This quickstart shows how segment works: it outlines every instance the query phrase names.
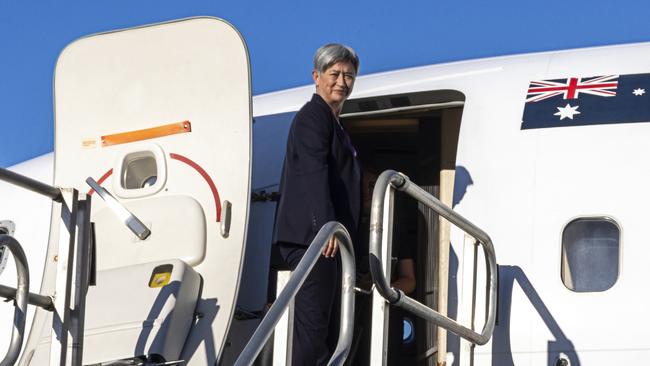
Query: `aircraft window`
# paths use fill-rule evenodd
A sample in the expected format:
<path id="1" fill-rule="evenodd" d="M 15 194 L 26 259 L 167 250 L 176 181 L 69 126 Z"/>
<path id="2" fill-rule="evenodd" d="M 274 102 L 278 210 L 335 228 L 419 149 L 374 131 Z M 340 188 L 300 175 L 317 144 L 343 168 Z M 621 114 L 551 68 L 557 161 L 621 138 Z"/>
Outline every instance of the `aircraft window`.
<path id="1" fill-rule="evenodd" d="M 121 184 L 124 189 L 140 189 L 154 185 L 157 179 L 157 168 L 155 156 L 150 151 L 143 151 L 129 154 L 124 159 L 124 160 Z"/>
<path id="2" fill-rule="evenodd" d="M 604 291 L 612 287 L 618 279 L 620 250 L 620 230 L 616 222 L 608 218 L 580 218 L 570 222 L 564 229 L 562 237 L 562 258 L 561 275 L 563 283 L 568 289 L 578 292 L 595 292 Z"/>

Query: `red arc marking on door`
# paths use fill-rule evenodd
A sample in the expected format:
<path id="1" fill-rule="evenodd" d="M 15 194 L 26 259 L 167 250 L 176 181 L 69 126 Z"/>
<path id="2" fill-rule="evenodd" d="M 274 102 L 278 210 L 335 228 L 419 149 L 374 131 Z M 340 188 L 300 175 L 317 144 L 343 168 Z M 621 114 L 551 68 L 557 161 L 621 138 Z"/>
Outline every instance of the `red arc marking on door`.
<path id="1" fill-rule="evenodd" d="M 170 153 L 170 158 L 180 161 L 188 165 L 197 171 L 204 179 L 209 186 L 213 196 L 215 202 L 216 210 L 216 221 L 220 223 L 221 209 L 221 203 L 218 192 L 216 186 L 211 178 L 207 172 L 200 166 L 196 163 L 190 159 L 184 156 L 174 153 Z M 96 182 L 100 185 L 113 173 L 113 169 L 109 169 L 101 178 Z M 90 189 L 87 194 L 91 195 L 95 192 L 94 189 Z"/>
<path id="2" fill-rule="evenodd" d="M 221 209 L 221 204 L 217 188 L 213 181 L 207 172 L 203 168 L 193 161 L 186 157 L 175 153 L 170 153 L 171 158 L 185 163 L 192 167 L 202 176 L 209 186 L 211 190 L 215 202 L 216 210 L 216 221 L 220 223 Z"/>

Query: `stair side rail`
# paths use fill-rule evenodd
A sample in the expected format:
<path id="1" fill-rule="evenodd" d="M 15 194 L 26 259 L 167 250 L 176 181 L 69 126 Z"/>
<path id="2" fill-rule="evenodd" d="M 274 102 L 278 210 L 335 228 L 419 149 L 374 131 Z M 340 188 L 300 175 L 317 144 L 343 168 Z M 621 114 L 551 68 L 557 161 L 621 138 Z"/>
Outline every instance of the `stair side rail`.
<path id="1" fill-rule="evenodd" d="M 331 236 L 335 236 L 341 244 L 339 248 L 342 266 L 341 311 L 341 321 L 337 346 L 327 365 L 337 366 L 342 365 L 348 356 L 351 346 L 353 332 L 354 314 L 354 288 L 356 280 L 356 269 L 354 252 L 350 236 L 344 226 L 338 222 L 332 221 L 323 225 L 309 246 L 300 262 L 292 274 L 288 282 L 265 316 L 235 363 L 234 366 L 248 366 L 252 364 L 273 331 L 275 326 L 295 296 L 313 267 L 321 255 Z"/>
<path id="2" fill-rule="evenodd" d="M 4 358 L 0 362 L 0 366 L 12 366 L 17 360 L 20 354 L 24 337 L 26 318 L 26 314 L 28 302 L 29 276 L 28 262 L 22 247 L 17 240 L 10 235 L 6 234 L 0 234 L 0 246 L 4 246 L 9 249 L 14 258 L 17 272 L 17 286 L 14 297 L 15 304 L 12 334 L 8 350 Z"/>
<path id="3" fill-rule="evenodd" d="M 373 281 L 379 293 L 383 297 L 392 305 L 399 307 L 450 331 L 475 344 L 483 345 L 488 342 L 493 332 L 496 319 L 497 283 L 497 267 L 495 251 L 491 240 L 485 232 L 441 202 L 436 198 L 415 184 L 405 175 L 392 170 L 386 170 L 378 178 L 373 191 L 370 222 L 370 267 Z M 487 318 L 481 333 L 475 332 L 452 319 L 407 296 L 400 290 L 391 287 L 385 275 L 381 258 L 384 205 L 386 197 L 386 191 L 390 188 L 404 192 L 413 198 L 422 203 L 477 240 L 483 248 L 486 261 L 487 279 Z"/>
<path id="4" fill-rule="evenodd" d="M 49 185 L 4 168 L 0 168 L 0 180 L 45 196 L 51 199 L 60 214 L 62 225 L 65 229 L 60 231 L 57 267 L 56 296 L 47 296 L 29 293 L 29 276 L 26 257 L 19 243 L 10 235 L 0 234 L 0 244 L 8 247 L 15 257 L 18 273 L 18 285 L 16 289 L 0 285 L 0 297 L 15 300 L 16 311 L 14 319 L 14 330 L 7 357 L 1 362 L 0 366 L 11 366 L 16 362 L 22 348 L 27 304 L 35 305 L 56 314 L 52 327 L 53 339 L 57 338 L 59 342 L 56 348 L 53 341 L 50 351 L 50 364 L 79 366 L 82 362 L 84 331 L 85 299 L 91 276 L 92 243 L 90 216 L 90 198 L 87 194 L 84 199 L 79 199 L 78 191 L 74 189 L 64 189 Z M 68 361 L 68 338 L 72 339 L 71 357 Z"/>

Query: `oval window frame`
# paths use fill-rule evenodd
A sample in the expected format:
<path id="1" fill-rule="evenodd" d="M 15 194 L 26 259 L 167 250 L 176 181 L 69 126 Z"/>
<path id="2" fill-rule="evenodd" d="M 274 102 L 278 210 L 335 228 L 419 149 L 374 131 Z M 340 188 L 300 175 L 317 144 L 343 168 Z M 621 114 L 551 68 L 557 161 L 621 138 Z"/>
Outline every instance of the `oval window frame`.
<path id="1" fill-rule="evenodd" d="M 622 271 L 623 243 L 623 226 L 613 216 L 607 215 L 585 215 L 581 216 L 577 216 L 566 222 L 561 231 L 560 236 L 560 280 L 565 288 L 570 291 L 576 293 L 597 293 L 606 292 L 617 286 L 621 278 Z M 564 240 L 566 231 L 570 226 L 572 224 L 579 221 L 584 221 L 586 220 L 598 220 L 605 221 L 614 225 L 618 231 L 618 250 L 617 271 L 616 278 L 609 287 L 601 290 L 579 290 L 569 287 L 565 281 L 564 275 L 565 267 L 565 245 Z"/>

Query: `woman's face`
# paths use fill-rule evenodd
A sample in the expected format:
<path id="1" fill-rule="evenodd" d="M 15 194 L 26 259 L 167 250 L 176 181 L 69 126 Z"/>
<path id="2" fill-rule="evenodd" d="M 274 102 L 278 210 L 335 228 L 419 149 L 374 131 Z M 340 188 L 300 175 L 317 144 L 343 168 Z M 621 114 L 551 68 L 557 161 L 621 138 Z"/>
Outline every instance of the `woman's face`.
<path id="1" fill-rule="evenodd" d="M 348 97 L 352 91 L 356 76 L 356 72 L 354 66 L 349 62 L 338 62 L 320 74 L 316 71 L 313 72 L 313 78 L 316 84 L 316 91 L 332 108 L 339 108 Z"/>

